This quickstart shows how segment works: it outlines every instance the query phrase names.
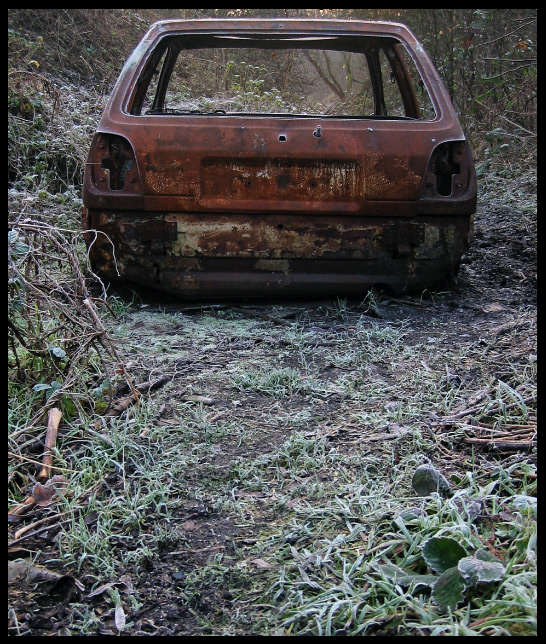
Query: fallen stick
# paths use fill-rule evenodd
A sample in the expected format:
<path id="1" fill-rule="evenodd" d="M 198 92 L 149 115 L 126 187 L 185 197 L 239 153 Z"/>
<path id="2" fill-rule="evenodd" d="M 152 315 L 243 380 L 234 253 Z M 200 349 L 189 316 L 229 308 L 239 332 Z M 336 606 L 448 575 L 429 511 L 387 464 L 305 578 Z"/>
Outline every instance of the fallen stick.
<path id="1" fill-rule="evenodd" d="M 43 465 L 40 462 L 30 458 L 8 451 L 8 456 L 18 459 L 25 462 L 32 463 L 36 465 Z M 73 469 L 56 466 L 51 465 L 51 469 L 58 470 L 58 471 L 74 473 L 78 471 Z"/>
<path id="2" fill-rule="evenodd" d="M 514 430 L 536 430 L 536 424 L 516 425 L 501 425 L 497 424 L 485 423 L 478 421 L 474 424 L 464 426 L 475 428 L 483 428 L 487 429 L 496 430 L 500 428 L 511 431 Z"/>
<path id="3" fill-rule="evenodd" d="M 401 304 L 413 306 L 420 308 L 424 308 L 427 304 L 421 301 L 416 302 L 404 299 L 393 298 L 389 296 L 381 295 L 381 299 L 385 300 L 389 302 L 397 304 Z"/>
<path id="4" fill-rule="evenodd" d="M 103 422 L 107 419 L 113 418 L 120 415 L 130 407 L 134 403 L 138 401 L 138 398 L 136 398 L 132 395 L 120 399 L 112 409 L 98 420 L 94 422 L 93 427 L 98 430 L 103 424 Z"/>
<path id="5" fill-rule="evenodd" d="M 482 435 L 473 437 L 478 438 L 484 438 L 488 440 L 501 440 L 505 439 L 509 440 L 513 439 L 514 440 L 527 439 L 532 440 L 536 435 L 536 431 L 523 430 L 511 432 L 497 432 L 489 430 L 491 433 L 489 437 L 485 436 L 483 430 L 478 433 Z M 477 432 L 473 432 L 475 434 L 479 432 Z"/>
<path id="6" fill-rule="evenodd" d="M 502 449 L 511 450 L 521 450 L 519 449 L 529 450 L 537 446 L 537 441 L 503 441 L 486 439 L 472 438 L 466 437 L 462 440 L 466 443 L 483 445 L 491 449 L 504 450 Z"/>
<path id="7" fill-rule="evenodd" d="M 148 393 L 153 390 L 171 381 L 174 376 L 166 376 L 162 377 L 155 381 L 148 381 L 140 383 L 135 385 L 135 388 L 140 392 L 144 392 Z"/>
<path id="8" fill-rule="evenodd" d="M 12 548 L 16 546 L 21 542 L 29 538 L 37 536 L 43 533 L 54 529 L 55 528 L 70 524 L 74 521 L 73 517 L 68 519 L 51 525 L 47 525 L 39 529 L 32 532 L 28 532 L 19 538 L 12 541 L 8 543 L 8 548 Z"/>
<path id="9" fill-rule="evenodd" d="M 8 515 L 20 515 L 24 513 L 30 509 L 34 506 L 36 502 L 34 497 L 35 496 L 31 495 L 26 498 L 23 502 L 19 504 L 12 509 L 8 511 Z"/>
<path id="10" fill-rule="evenodd" d="M 49 523 L 51 520 L 59 518 L 69 513 L 68 511 L 51 516 L 51 515 L 34 523 L 20 529 L 15 535 L 15 539 L 8 543 L 8 548 L 16 546 L 21 542 L 29 538 L 40 534 L 45 531 L 52 529 L 57 526 L 62 526 L 74 521 L 74 517 L 73 517 L 62 522 L 57 523 L 52 526 L 47 525 L 37 530 L 36 527 L 45 523 Z M 100 480 L 73 500 L 77 503 L 90 494 L 98 490 L 102 485 L 104 481 Z M 33 501 L 29 507 L 35 504 L 35 500 L 33 496 L 27 499 L 24 503 L 26 503 L 30 498 Z M 11 511 L 10 514 L 18 514 L 21 512 L 15 512 Z"/>
<path id="11" fill-rule="evenodd" d="M 57 519 L 70 513 L 70 511 L 65 511 L 67 512 L 58 513 L 54 515 L 50 515 L 29 525 L 23 527 L 14 533 L 14 539 L 15 541 L 19 540 L 24 534 L 30 531 L 36 530 L 37 527 L 45 524 L 55 519 Z"/>
<path id="12" fill-rule="evenodd" d="M 482 438 L 488 435 L 492 438 L 509 438 L 517 436 L 534 436 L 537 432 L 537 425 L 516 426 L 504 425 L 500 425 L 497 427 L 480 423 L 474 424 L 462 423 L 458 423 L 459 427 L 468 431 L 474 434 L 480 434 Z"/>
<path id="13" fill-rule="evenodd" d="M 38 481 L 45 481 L 50 479 L 53 460 L 53 450 L 55 446 L 59 424 L 62 417 L 62 412 L 56 408 L 49 409 L 48 418 L 48 423 L 45 441 L 45 449 L 42 463 L 42 467 L 37 477 Z"/>

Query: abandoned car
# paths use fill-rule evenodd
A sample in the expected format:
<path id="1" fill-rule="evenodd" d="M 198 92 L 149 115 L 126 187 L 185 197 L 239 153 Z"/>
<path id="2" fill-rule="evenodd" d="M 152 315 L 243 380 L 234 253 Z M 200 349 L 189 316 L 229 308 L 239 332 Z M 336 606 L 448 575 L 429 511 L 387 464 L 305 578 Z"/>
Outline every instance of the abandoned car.
<path id="1" fill-rule="evenodd" d="M 127 61 L 114 88 L 92 142 L 83 180 L 83 224 L 93 269 L 107 281 L 147 286 L 187 299 L 274 296 L 363 296 L 373 286 L 397 293 L 427 289 L 455 274 L 471 238 L 477 191 L 473 158 L 448 94 L 434 66 L 416 37 L 402 24 L 351 20 L 246 19 L 164 20 L 153 25 Z"/>

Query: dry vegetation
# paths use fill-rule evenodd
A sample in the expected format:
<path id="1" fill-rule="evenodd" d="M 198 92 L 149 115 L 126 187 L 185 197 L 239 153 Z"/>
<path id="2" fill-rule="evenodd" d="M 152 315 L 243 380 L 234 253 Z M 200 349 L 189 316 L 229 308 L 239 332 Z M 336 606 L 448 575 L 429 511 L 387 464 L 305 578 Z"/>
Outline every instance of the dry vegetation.
<path id="1" fill-rule="evenodd" d="M 393 299 L 372 291 L 361 301 L 239 303 L 189 307 L 171 300 L 155 301 L 144 293 L 114 294 L 88 269 L 80 227 L 81 168 L 106 95 L 125 57 L 153 19 L 197 10 L 13 10 L 9 10 L 8 126 L 8 447 L 9 569 L 8 626 L 10 635 L 102 635 L 536 635 L 536 65 L 536 13 L 532 10 L 385 10 L 385 16 L 408 22 L 423 39 L 450 87 L 472 140 L 481 181 L 475 241 L 456 282 L 442 290 Z M 438 576 L 429 551 L 439 538 L 457 542 L 474 567 L 453 610 L 439 609 Z M 421 465 L 434 466 L 449 486 L 423 496 L 416 492 L 413 476 Z"/>

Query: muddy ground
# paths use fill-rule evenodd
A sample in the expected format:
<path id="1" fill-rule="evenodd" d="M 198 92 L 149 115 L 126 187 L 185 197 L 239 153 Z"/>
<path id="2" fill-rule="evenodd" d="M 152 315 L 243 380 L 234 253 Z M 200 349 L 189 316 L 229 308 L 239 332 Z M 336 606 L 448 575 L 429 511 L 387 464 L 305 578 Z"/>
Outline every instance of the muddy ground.
<path id="1" fill-rule="evenodd" d="M 158 386 L 147 394 L 154 403 L 154 424 L 176 423 L 179 399 L 194 395 L 202 396 L 207 419 L 214 423 L 226 418 L 245 427 L 245 437 L 229 432 L 216 440 L 207 458 L 195 464 L 183 487 L 176 523 L 178 531 L 140 575 L 131 577 L 140 602 L 129 616 L 132 625 L 122 635 L 218 635 L 226 615 L 237 608 L 228 589 L 210 583 L 194 594 L 190 602 L 180 599 L 187 576 L 212 561 L 218 553 L 235 560 L 246 557 L 245 552 L 275 520 L 274 506 L 267 494 L 255 493 L 252 526 L 230 511 L 217 511 L 208 503 L 202 478 L 207 477 L 212 486 L 233 463 L 275 450 L 294 429 L 326 434 L 338 450 L 382 450 L 382 441 L 371 435 L 364 439 L 358 427 L 343 420 L 358 411 L 358 403 L 330 391 L 311 411 L 302 395 L 293 395 L 277 400 L 251 389 L 236 391 L 229 386 L 231 365 L 243 359 L 269 361 L 279 354 L 286 369 L 297 360 L 287 330 L 297 322 L 299 332 L 316 334 L 315 374 L 325 383 L 332 383 L 343 374 L 343 363 L 326 359 L 338 345 L 339 334 L 356 326 L 363 315 L 380 324 L 395 325 L 404 321 L 405 341 L 414 345 L 427 337 L 448 348 L 462 341 L 477 347 L 481 341 L 501 378 L 504 361 L 526 360 L 536 349 L 537 268 L 536 219 L 501 204 L 481 203 L 475 220 L 475 239 L 456 281 L 444 285 L 433 294 L 415 295 L 394 299 L 378 296 L 378 310 L 364 309 L 358 301 L 267 302 L 191 309 L 187 303 L 165 300 L 154 302 L 146 295 L 125 319 L 132 343 L 142 347 L 139 356 L 131 355 L 137 380 L 157 380 L 158 375 L 173 376 L 167 384 Z M 58 635 L 69 622 L 71 602 L 87 605 L 104 618 L 95 634 L 116 634 L 111 607 L 100 594 L 90 598 L 86 589 L 77 597 L 43 595 L 43 588 L 14 589 L 11 605 L 19 617 L 20 635 Z M 183 328 L 176 346 L 176 326 L 166 331 L 160 318 L 179 311 L 194 320 L 204 313 L 249 323 L 245 337 L 221 333 L 201 349 L 196 345 L 188 355 Z M 463 468 L 468 446 L 460 445 L 458 452 L 445 448 L 444 466 L 457 469 L 458 459 Z M 508 450 L 501 458 L 535 459 L 534 455 Z M 157 342 L 161 335 L 168 349 L 158 360 Z M 467 372 L 455 376 L 469 381 L 473 376 L 470 366 Z M 273 423 L 272 407 L 285 422 Z M 376 371 L 377 378 L 387 377 L 379 365 Z M 254 634 L 251 623 L 244 634 Z"/>

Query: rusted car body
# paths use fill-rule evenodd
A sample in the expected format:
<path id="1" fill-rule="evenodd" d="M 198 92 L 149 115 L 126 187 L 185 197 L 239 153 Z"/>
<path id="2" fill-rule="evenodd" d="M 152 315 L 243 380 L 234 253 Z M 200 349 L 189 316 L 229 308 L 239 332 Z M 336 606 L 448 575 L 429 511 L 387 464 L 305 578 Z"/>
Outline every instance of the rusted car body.
<path id="1" fill-rule="evenodd" d="M 468 248 L 476 202 L 476 180 L 472 157 L 451 101 L 433 64 L 413 34 L 402 24 L 357 21 L 254 19 L 202 19 L 185 21 L 171 20 L 154 24 L 127 61 L 112 93 L 91 146 L 83 183 L 83 222 L 93 268 L 107 280 L 144 285 L 188 299 L 270 296 L 361 296 L 374 286 L 397 292 L 430 288 L 454 273 Z"/>

